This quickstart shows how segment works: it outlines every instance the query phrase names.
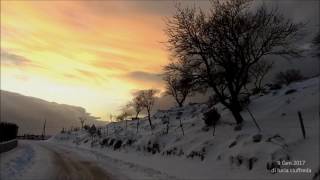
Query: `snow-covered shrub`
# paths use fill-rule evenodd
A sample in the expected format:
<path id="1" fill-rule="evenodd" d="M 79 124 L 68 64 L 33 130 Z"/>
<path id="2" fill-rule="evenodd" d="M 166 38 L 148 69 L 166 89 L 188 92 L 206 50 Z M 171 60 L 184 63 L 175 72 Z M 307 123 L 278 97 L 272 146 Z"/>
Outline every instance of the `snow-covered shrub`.
<path id="1" fill-rule="evenodd" d="M 90 135 L 94 135 L 97 131 L 97 129 L 94 124 L 93 124 L 88 131 L 90 134 Z"/>
<path id="2" fill-rule="evenodd" d="M 174 148 L 167 149 L 166 151 L 162 152 L 162 155 L 168 155 L 166 156 L 171 155 L 175 155 L 179 156 L 184 155 L 184 153 L 183 149 L 179 149 L 179 151 L 177 147 L 172 147 Z"/>
<path id="3" fill-rule="evenodd" d="M 151 143 L 153 142 L 149 141 L 147 147 L 143 148 L 148 152 L 153 154 L 158 153 L 160 153 L 160 147 L 158 143 L 157 142 Z"/>
<path id="4" fill-rule="evenodd" d="M 106 139 L 103 139 L 100 143 L 101 146 L 107 146 L 108 144 L 109 138 L 104 138 Z"/>
<path id="5" fill-rule="evenodd" d="M 286 91 L 285 94 L 286 95 L 291 94 L 297 92 L 297 90 L 295 89 L 290 89 Z"/>
<path id="6" fill-rule="evenodd" d="M 261 134 L 257 134 L 253 136 L 252 137 L 253 142 L 255 142 L 256 143 L 261 141 L 262 139 L 262 135 Z"/>
<path id="7" fill-rule="evenodd" d="M 234 147 L 237 143 L 237 141 L 233 141 L 228 147 L 230 148 Z"/>
<path id="8" fill-rule="evenodd" d="M 231 165 L 234 164 L 237 166 L 245 165 L 243 166 L 246 166 L 250 171 L 253 167 L 254 163 L 256 163 L 258 160 L 258 158 L 254 157 L 247 157 L 240 155 L 236 155 L 238 156 L 230 156 L 230 163 Z"/>
<path id="9" fill-rule="evenodd" d="M 239 98 L 242 109 L 244 107 L 246 107 L 250 104 L 251 100 L 250 102 L 250 96 L 248 95 L 244 95 Z"/>
<path id="10" fill-rule="evenodd" d="M 259 95 L 267 94 L 268 93 L 266 89 L 263 87 L 264 88 L 260 88 L 254 87 L 256 88 L 251 89 L 251 93 L 252 95 L 261 94 Z"/>
<path id="11" fill-rule="evenodd" d="M 280 84 L 274 83 L 276 84 L 270 84 L 266 85 L 269 87 L 269 90 L 278 90 L 282 88 L 282 85 Z"/>
<path id="12" fill-rule="evenodd" d="M 130 146 L 136 141 L 133 139 L 128 139 L 125 143 L 126 146 Z"/>
<path id="13" fill-rule="evenodd" d="M 320 173 L 320 168 L 317 169 L 319 170 L 315 172 L 312 178 L 312 180 L 316 180 L 319 179 Z"/>
<path id="14" fill-rule="evenodd" d="M 83 128 L 88 131 L 90 128 L 90 126 L 88 125 L 84 125 L 84 127 Z"/>
<path id="15" fill-rule="evenodd" d="M 111 139 L 109 142 L 109 146 L 112 146 L 114 144 L 115 140 L 116 139 Z"/>
<path id="16" fill-rule="evenodd" d="M 219 104 L 219 98 L 216 94 L 214 95 L 209 97 L 209 100 L 207 102 L 207 106 L 210 108 L 217 104 L 218 102 Z"/>
<path id="17" fill-rule="evenodd" d="M 204 113 L 203 119 L 207 127 L 208 126 L 212 126 L 218 122 L 221 116 L 217 109 L 215 108 L 213 108 L 208 111 L 209 112 Z"/>
<path id="18" fill-rule="evenodd" d="M 121 140 L 117 140 L 116 143 L 115 143 L 113 148 L 115 149 L 113 150 L 116 150 L 120 148 L 121 148 L 122 142 Z"/>
<path id="19" fill-rule="evenodd" d="M 278 84 L 284 84 L 288 85 L 293 82 L 299 81 L 303 79 L 303 77 L 300 71 L 296 69 L 290 69 L 284 72 L 280 72 L 276 74 L 275 78 L 275 82 Z"/>
<path id="20" fill-rule="evenodd" d="M 205 148 L 202 148 L 202 149 L 198 151 L 194 150 L 189 153 L 186 157 L 189 158 L 199 157 L 202 161 L 204 160 L 206 152 Z"/>

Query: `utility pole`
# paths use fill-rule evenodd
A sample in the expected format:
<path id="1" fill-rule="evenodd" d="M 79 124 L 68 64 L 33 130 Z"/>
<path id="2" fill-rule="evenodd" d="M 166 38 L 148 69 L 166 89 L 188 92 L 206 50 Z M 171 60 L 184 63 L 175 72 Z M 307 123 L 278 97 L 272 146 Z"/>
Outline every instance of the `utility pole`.
<path id="1" fill-rule="evenodd" d="M 43 141 L 45 137 L 45 135 L 46 123 L 46 119 L 45 119 L 43 127 L 42 136 Z"/>

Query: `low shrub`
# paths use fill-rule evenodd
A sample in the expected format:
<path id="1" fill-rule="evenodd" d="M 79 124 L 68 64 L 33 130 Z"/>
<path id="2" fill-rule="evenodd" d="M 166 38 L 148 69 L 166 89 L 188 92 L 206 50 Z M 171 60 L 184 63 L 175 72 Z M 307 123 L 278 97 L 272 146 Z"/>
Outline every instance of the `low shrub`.
<path id="1" fill-rule="evenodd" d="M 269 87 L 270 90 L 278 90 L 282 88 L 282 85 L 280 84 L 275 83 L 277 84 L 270 84 Z"/>
<path id="2" fill-rule="evenodd" d="M 88 131 L 90 128 L 90 126 L 88 125 L 84 125 L 84 127 L 83 128 Z"/>
<path id="3" fill-rule="evenodd" d="M 295 89 L 290 89 L 286 91 L 285 94 L 286 95 L 291 94 L 297 92 L 297 90 Z"/>
<path id="4" fill-rule="evenodd" d="M 146 148 L 147 152 L 154 154 L 156 153 L 160 153 L 160 148 L 159 144 L 155 142 L 156 143 L 153 143 L 149 141 L 147 147 Z"/>
<path id="5" fill-rule="evenodd" d="M 109 142 L 109 146 L 112 146 L 115 141 L 115 139 L 111 139 Z"/>
<path id="6" fill-rule="evenodd" d="M 0 122 L 0 142 L 11 140 L 16 138 L 17 136 L 18 130 L 18 126 L 16 124 L 12 123 L 4 122 Z"/>
<path id="7" fill-rule="evenodd" d="M 192 151 L 185 157 L 193 159 L 195 157 L 199 157 L 201 160 L 202 162 L 204 160 L 206 153 L 206 152 L 205 148 L 203 148 L 199 151 Z"/>
<path id="8" fill-rule="evenodd" d="M 120 148 L 122 144 L 122 141 L 121 140 L 117 140 L 115 144 L 114 145 L 114 150 L 116 150 Z"/>
<path id="9" fill-rule="evenodd" d="M 220 114 L 217 110 L 216 108 L 213 108 L 208 111 L 209 112 L 204 113 L 204 115 L 203 119 L 207 127 L 208 126 L 212 126 L 216 124 L 220 119 L 221 115 Z"/>
<path id="10" fill-rule="evenodd" d="M 106 139 L 103 139 L 100 143 L 101 146 L 107 146 L 108 144 L 109 138 L 104 138 Z"/>
<path id="11" fill-rule="evenodd" d="M 251 102 L 250 97 L 249 95 L 243 95 L 238 99 L 240 99 L 240 103 L 241 107 L 247 107 L 250 103 Z"/>
<path id="12" fill-rule="evenodd" d="M 94 124 L 93 124 L 88 131 L 90 134 L 90 135 L 94 135 L 97 131 L 97 129 Z"/>
<path id="13" fill-rule="evenodd" d="M 207 106 L 210 108 L 214 106 L 215 105 L 220 102 L 219 98 L 216 94 L 214 95 L 209 97 L 209 100 L 207 102 Z"/>
<path id="14" fill-rule="evenodd" d="M 290 83 L 302 80 L 304 78 L 299 70 L 295 69 L 290 69 L 284 72 L 280 72 L 276 74 L 275 78 L 275 82 L 278 84 L 284 84 L 289 85 Z"/>

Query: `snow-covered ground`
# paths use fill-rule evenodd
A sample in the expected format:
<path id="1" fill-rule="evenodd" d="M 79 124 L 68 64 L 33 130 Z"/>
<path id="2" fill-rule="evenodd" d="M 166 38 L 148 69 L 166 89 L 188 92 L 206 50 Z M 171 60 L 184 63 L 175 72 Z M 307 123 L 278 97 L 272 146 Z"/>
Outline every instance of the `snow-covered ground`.
<path id="1" fill-rule="evenodd" d="M 250 115 L 246 110 L 241 113 L 246 120 L 241 131 L 234 131 L 235 124 L 230 112 L 220 104 L 216 105 L 222 117 L 221 121 L 216 128 L 215 136 L 212 136 L 212 128 L 206 128 L 202 118 L 208 107 L 204 104 L 189 104 L 182 108 L 174 108 L 167 111 L 160 111 L 151 118 L 155 129 L 151 130 L 146 119 L 141 120 L 139 132 L 136 133 L 136 121 L 130 121 L 126 130 L 124 122 L 109 124 L 108 128 L 104 127 L 100 130 L 103 135 L 91 137 L 88 132 L 84 130 L 60 134 L 51 139 L 51 142 L 65 144 L 80 148 L 85 148 L 108 157 L 114 161 L 126 162 L 134 169 L 149 168 L 172 177 L 186 179 L 262 179 L 312 179 L 319 170 L 319 76 L 305 81 L 294 83 L 277 91 L 270 91 L 267 95 L 252 96 L 249 108 L 262 130 L 260 133 L 254 124 Z M 304 121 L 307 137 L 303 139 L 298 117 L 297 111 L 301 111 Z M 166 126 L 162 120 L 163 115 L 169 116 L 169 133 L 165 134 Z M 267 169 L 277 168 L 283 171 L 287 170 L 296 172 L 284 172 L 272 173 Z M 179 116 L 183 124 L 185 135 L 183 136 L 179 123 Z M 293 88 L 296 92 L 288 93 Z M 298 163 L 299 165 L 289 164 L 287 163 Z M 128 174 L 133 177 L 137 177 L 130 173 Z M 281 165 L 277 165 L 279 160 Z"/>
<path id="2" fill-rule="evenodd" d="M 98 161 L 96 155 L 86 151 L 81 151 L 74 148 L 61 146 L 56 144 L 43 141 L 35 141 L 21 140 L 17 148 L 11 151 L 1 154 L 0 169 L 0 180 L 55 180 L 59 179 L 63 180 L 68 179 L 73 180 L 104 179 L 108 180 L 123 179 L 129 179 L 127 178 L 111 168 L 104 163 L 103 166 L 100 162 L 109 162 L 107 161 Z M 116 177 L 112 175 L 116 173 Z"/>
<path id="3" fill-rule="evenodd" d="M 0 180 L 13 179 L 40 179 L 44 177 L 53 177 L 53 172 L 48 170 L 52 169 L 52 163 L 50 163 L 50 159 L 49 152 L 37 145 L 36 146 L 36 141 L 30 141 L 24 140 L 26 141 L 19 141 L 17 147 L 7 152 L 0 154 Z"/>
<path id="4" fill-rule="evenodd" d="M 182 108 L 174 108 L 156 113 L 151 119 L 155 128 L 151 131 L 147 119 L 141 119 L 138 134 L 136 130 L 137 121 L 130 121 L 126 130 L 124 122 L 113 123 L 101 128 L 101 135 L 91 136 L 86 130 L 82 130 L 62 133 L 55 136 L 37 148 L 30 148 L 30 144 L 24 142 L 20 143 L 18 148 L 1 156 L 1 174 L 5 173 L 3 177 L 22 177 L 18 174 L 27 174 L 34 171 L 24 168 L 32 164 L 31 169 L 36 168 L 39 161 L 46 162 L 46 153 L 58 152 L 64 154 L 75 154 L 88 162 L 92 162 L 114 179 L 312 179 L 319 170 L 319 77 L 295 83 L 276 91 L 271 91 L 265 95 L 251 97 L 249 108 L 263 131 L 259 132 L 254 124 L 250 115 L 246 110 L 242 112 L 245 121 L 241 131 L 234 131 L 235 124 L 230 112 L 218 103 L 216 106 L 221 114 L 221 122 L 217 125 L 215 135 L 212 135 L 212 128 L 206 128 L 202 116 L 208 109 L 205 104 L 189 104 Z M 307 137 L 303 139 L 298 118 L 297 111 L 301 111 L 304 121 Z M 165 133 L 167 126 L 163 122 L 163 115 L 169 116 L 169 134 Z M 300 172 L 285 172 L 271 173 L 271 168 L 277 168 L 283 171 L 288 170 L 295 170 Z M 184 131 L 184 136 L 179 125 L 179 117 L 183 123 Z M 42 167 L 40 173 L 45 173 L 46 169 Z M 288 94 L 288 91 L 293 89 L 297 91 Z M 299 163 L 299 165 L 287 165 L 291 163 Z M 25 153 L 29 155 L 18 156 Z M 40 152 L 42 156 L 37 156 Z M 277 165 L 279 160 L 281 165 Z"/>

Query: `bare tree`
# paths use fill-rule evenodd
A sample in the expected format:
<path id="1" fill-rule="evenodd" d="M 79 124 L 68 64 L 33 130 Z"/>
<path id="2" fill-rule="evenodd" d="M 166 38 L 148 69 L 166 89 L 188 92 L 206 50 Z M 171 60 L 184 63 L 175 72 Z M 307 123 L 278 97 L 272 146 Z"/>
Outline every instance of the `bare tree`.
<path id="1" fill-rule="evenodd" d="M 166 33 L 168 37 L 168 48 L 171 52 L 173 57 L 172 61 L 177 64 L 183 64 L 183 66 L 172 67 L 184 74 L 187 71 L 192 71 L 193 80 L 199 84 L 212 89 L 219 99 L 220 102 L 231 111 L 238 125 L 244 121 L 240 113 L 242 109 L 239 96 L 245 91 L 245 86 L 248 84 L 250 76 L 250 69 L 267 55 L 280 55 L 288 58 L 294 56 L 298 56 L 301 51 L 292 44 L 298 37 L 298 33 L 302 24 L 296 24 L 282 15 L 278 13 L 277 9 L 268 10 L 265 5 L 259 6 L 256 10 L 250 9 L 250 0 L 227 0 L 225 1 L 213 1 L 210 12 L 205 14 L 201 9 L 191 8 L 182 8 L 178 6 L 176 13 L 173 17 L 167 20 L 167 24 Z"/>
<path id="2" fill-rule="evenodd" d="M 128 122 L 127 118 L 130 116 L 132 116 L 132 112 L 130 108 L 130 105 L 128 104 L 124 106 L 121 108 L 121 113 L 117 116 L 117 120 L 120 121 L 124 121 L 125 125 L 125 129 L 127 129 L 127 120 Z"/>
<path id="3" fill-rule="evenodd" d="M 83 129 L 85 120 L 87 120 L 83 117 L 79 117 L 79 118 L 81 125 L 82 130 Z"/>
<path id="4" fill-rule="evenodd" d="M 166 83 L 166 94 L 169 95 L 173 96 L 175 100 L 179 107 L 182 107 L 187 97 L 192 95 L 193 89 L 192 75 L 189 73 L 182 73 L 174 69 L 175 65 L 171 63 L 169 65 L 165 66 L 164 71 L 165 69 L 164 75 L 164 79 Z"/>
<path id="5" fill-rule="evenodd" d="M 151 112 L 154 105 L 156 99 L 156 95 L 159 91 L 155 89 L 150 89 L 146 90 L 142 90 L 138 92 L 141 96 L 142 100 L 142 104 L 145 109 L 146 109 L 148 117 L 149 124 L 151 129 L 153 129 L 152 123 L 151 120 Z"/>
<path id="6" fill-rule="evenodd" d="M 273 65 L 273 63 L 271 63 L 265 60 L 261 61 L 260 61 L 253 65 L 249 72 L 251 77 L 252 77 L 254 86 L 254 90 L 256 93 L 259 92 L 263 91 L 264 89 L 262 85 L 262 82 L 264 78 L 271 69 Z"/>
<path id="7" fill-rule="evenodd" d="M 133 99 L 129 106 L 131 106 L 135 112 L 135 118 L 138 118 L 139 115 L 142 111 L 144 107 L 143 98 L 141 94 L 137 94 Z"/>
<path id="8" fill-rule="evenodd" d="M 137 121 L 137 128 L 136 132 L 138 133 L 139 125 L 140 121 L 139 123 L 139 119 L 138 117 L 140 113 L 144 108 L 143 98 L 141 93 L 137 92 L 139 93 L 136 93 L 136 94 L 132 101 L 132 102 L 128 105 L 132 107 L 136 114 L 135 113 L 135 118 Z"/>

